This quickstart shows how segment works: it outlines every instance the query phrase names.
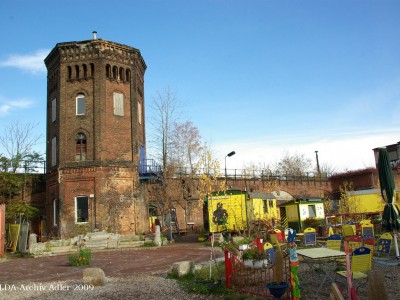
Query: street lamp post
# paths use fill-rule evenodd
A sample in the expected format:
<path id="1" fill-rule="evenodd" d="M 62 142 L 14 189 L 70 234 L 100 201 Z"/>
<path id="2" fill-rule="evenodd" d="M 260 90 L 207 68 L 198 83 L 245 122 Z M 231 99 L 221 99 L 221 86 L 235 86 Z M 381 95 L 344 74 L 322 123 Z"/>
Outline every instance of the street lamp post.
<path id="1" fill-rule="evenodd" d="M 318 155 L 318 151 L 315 151 L 316 155 L 317 170 L 318 174 L 320 174 L 320 169 Z"/>
<path id="2" fill-rule="evenodd" d="M 232 151 L 225 156 L 225 179 L 227 183 L 227 172 L 226 163 L 226 159 L 227 157 L 231 157 L 231 156 L 235 155 L 235 151 Z"/>

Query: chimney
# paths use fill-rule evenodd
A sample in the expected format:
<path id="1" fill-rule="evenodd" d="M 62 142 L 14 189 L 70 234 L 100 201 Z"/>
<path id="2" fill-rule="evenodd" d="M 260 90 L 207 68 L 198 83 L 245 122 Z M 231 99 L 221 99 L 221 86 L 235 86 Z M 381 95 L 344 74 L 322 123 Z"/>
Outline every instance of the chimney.
<path id="1" fill-rule="evenodd" d="M 93 39 L 96 40 L 97 38 L 97 32 L 95 31 L 93 31 Z"/>

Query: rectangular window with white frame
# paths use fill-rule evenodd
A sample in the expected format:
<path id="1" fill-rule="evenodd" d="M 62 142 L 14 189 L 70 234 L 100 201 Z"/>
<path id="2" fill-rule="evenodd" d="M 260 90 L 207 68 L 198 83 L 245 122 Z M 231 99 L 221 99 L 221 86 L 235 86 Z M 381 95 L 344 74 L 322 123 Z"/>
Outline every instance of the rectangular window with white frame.
<path id="1" fill-rule="evenodd" d="M 89 200 L 88 196 L 77 196 L 75 199 L 75 217 L 76 223 L 87 223 L 89 220 Z"/>
<path id="2" fill-rule="evenodd" d="M 86 111 L 86 99 L 85 95 L 81 94 L 79 94 L 76 98 L 76 115 L 85 115 Z"/>
<path id="3" fill-rule="evenodd" d="M 120 93 L 114 93 L 113 96 L 114 111 L 114 115 L 120 116 L 124 116 L 124 95 Z"/>
<path id="4" fill-rule="evenodd" d="M 56 120 L 56 115 L 57 103 L 56 98 L 54 98 L 51 103 L 51 108 L 52 118 L 52 122 L 55 122 Z"/>

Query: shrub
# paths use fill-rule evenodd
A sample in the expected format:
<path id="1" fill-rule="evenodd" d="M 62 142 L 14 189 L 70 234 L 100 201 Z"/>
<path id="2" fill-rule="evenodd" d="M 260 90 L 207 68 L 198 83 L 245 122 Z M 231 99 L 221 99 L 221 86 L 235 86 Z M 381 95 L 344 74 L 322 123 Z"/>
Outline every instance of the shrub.
<path id="1" fill-rule="evenodd" d="M 80 248 L 79 250 L 78 248 L 78 253 L 72 254 L 71 253 L 68 257 L 69 263 L 71 266 L 77 266 L 90 265 L 92 257 L 92 253 L 90 249 L 84 248 Z"/>

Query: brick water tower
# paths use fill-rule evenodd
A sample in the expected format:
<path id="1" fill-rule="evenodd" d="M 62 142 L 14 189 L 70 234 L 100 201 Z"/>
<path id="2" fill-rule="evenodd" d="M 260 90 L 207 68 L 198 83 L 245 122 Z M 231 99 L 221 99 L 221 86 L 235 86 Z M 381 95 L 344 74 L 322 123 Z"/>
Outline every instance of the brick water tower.
<path id="1" fill-rule="evenodd" d="M 144 76 L 146 65 L 139 50 L 132 47 L 100 39 L 94 31 L 92 40 L 57 43 L 45 60 L 48 74 L 47 79 L 47 147 L 46 152 L 47 164 L 46 197 L 47 234 L 65 237 L 73 236 L 87 231 L 102 230 L 124 234 L 141 233 L 146 225 L 147 210 L 138 191 L 138 162 L 145 157 Z"/>

